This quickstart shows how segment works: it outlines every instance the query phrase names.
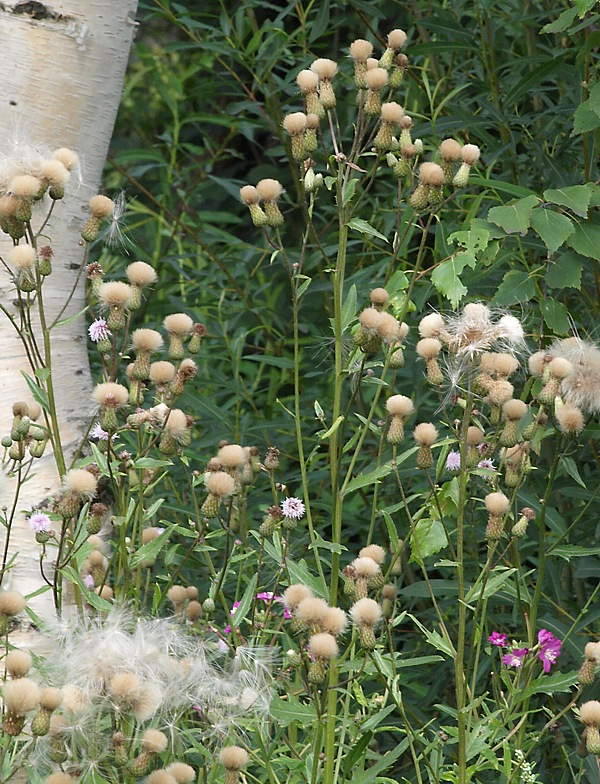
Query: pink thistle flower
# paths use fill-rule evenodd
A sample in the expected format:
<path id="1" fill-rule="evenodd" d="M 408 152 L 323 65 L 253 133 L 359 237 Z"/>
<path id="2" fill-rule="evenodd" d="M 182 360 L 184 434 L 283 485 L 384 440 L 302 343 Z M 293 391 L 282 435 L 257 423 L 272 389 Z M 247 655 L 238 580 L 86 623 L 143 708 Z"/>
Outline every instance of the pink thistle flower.
<path id="1" fill-rule="evenodd" d="M 496 470 L 492 458 L 485 458 L 480 461 L 477 465 L 478 468 L 492 471 Z"/>
<path id="2" fill-rule="evenodd" d="M 29 519 L 29 525 L 32 532 L 36 534 L 39 533 L 47 533 L 51 527 L 51 521 L 48 515 L 38 512 L 31 515 Z"/>
<path id="3" fill-rule="evenodd" d="M 112 334 L 108 328 L 106 320 L 100 317 L 90 324 L 88 331 L 91 340 L 95 342 L 102 340 L 108 339 Z"/>
<path id="4" fill-rule="evenodd" d="M 521 649 L 514 648 L 511 652 L 506 654 L 502 657 L 502 661 L 505 665 L 513 667 L 518 668 L 523 666 L 525 656 L 529 653 L 529 649 L 525 648 Z"/>
<path id="5" fill-rule="evenodd" d="M 91 590 L 95 587 L 95 583 L 94 578 L 91 574 L 87 574 L 83 579 L 83 583 L 85 587 Z"/>
<path id="6" fill-rule="evenodd" d="M 281 505 L 281 509 L 284 517 L 299 520 L 305 515 L 305 505 L 301 499 L 295 497 L 291 497 L 284 500 Z"/>
<path id="7" fill-rule="evenodd" d="M 460 452 L 455 450 L 451 450 L 447 455 L 446 464 L 446 469 L 452 472 L 456 472 L 460 471 L 461 464 L 460 457 Z"/>

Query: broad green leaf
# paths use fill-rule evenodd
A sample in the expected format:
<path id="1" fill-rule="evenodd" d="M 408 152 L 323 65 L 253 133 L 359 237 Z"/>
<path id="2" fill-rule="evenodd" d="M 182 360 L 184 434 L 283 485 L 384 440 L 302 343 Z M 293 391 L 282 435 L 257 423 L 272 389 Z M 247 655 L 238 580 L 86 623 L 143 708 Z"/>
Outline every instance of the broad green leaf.
<path id="1" fill-rule="evenodd" d="M 437 290 L 451 302 L 453 308 L 457 309 L 462 298 L 467 294 L 468 290 L 461 281 L 459 276 L 463 271 L 466 265 L 474 269 L 476 265 L 475 257 L 469 251 L 461 251 L 450 258 L 438 265 L 433 272 L 430 280 Z"/>
<path id="2" fill-rule="evenodd" d="M 408 286 L 408 278 L 402 270 L 396 270 L 386 285 L 386 289 L 390 295 L 392 297 L 400 291 L 405 290 Z"/>
<path id="3" fill-rule="evenodd" d="M 583 256 L 589 257 L 600 261 L 600 224 L 596 224 L 589 221 L 582 221 L 576 228 L 574 233 L 568 239 L 568 245 Z"/>
<path id="4" fill-rule="evenodd" d="M 579 679 L 579 674 L 577 669 L 566 673 L 560 672 L 552 674 L 544 674 L 539 677 L 529 684 L 519 696 L 521 700 L 527 699 L 536 693 L 553 694 L 561 692 L 569 692 Z"/>
<path id="5" fill-rule="evenodd" d="M 552 260 L 546 274 L 546 283 L 551 288 L 562 289 L 567 287 L 581 289 L 582 259 L 573 251 L 569 250 L 562 253 Z"/>
<path id="6" fill-rule="evenodd" d="M 588 101 L 586 101 L 577 107 L 574 114 L 574 123 L 571 135 L 572 136 L 588 132 L 600 127 L 600 117 L 591 107 Z"/>
<path id="7" fill-rule="evenodd" d="M 510 270 L 504 277 L 493 300 L 493 305 L 508 305 L 517 303 L 528 302 L 535 296 L 535 287 L 534 282 L 527 272 L 515 270 Z"/>
<path id="8" fill-rule="evenodd" d="M 447 544 L 447 537 L 441 522 L 435 519 L 425 518 L 417 522 L 410 537 L 411 547 L 411 561 L 421 563 L 427 558 L 443 549 Z"/>
<path id="9" fill-rule="evenodd" d="M 509 205 L 491 208 L 488 213 L 487 218 L 492 222 L 502 227 L 506 233 L 518 233 L 522 234 L 526 232 L 530 225 L 530 217 L 533 209 L 539 202 L 539 197 L 532 195 L 516 201 Z"/>
<path id="10" fill-rule="evenodd" d="M 231 622 L 232 626 L 237 627 L 248 613 L 255 596 L 258 577 L 256 573 L 251 576 L 245 591 L 239 605 L 233 613 Z"/>
<path id="11" fill-rule="evenodd" d="M 564 335 L 570 332 L 569 312 L 564 304 L 553 298 L 548 297 L 540 302 L 540 306 L 545 322 L 552 331 L 559 335 Z"/>
<path id="12" fill-rule="evenodd" d="M 360 474 L 349 482 L 345 491 L 345 495 L 346 495 L 360 488 L 368 486 L 377 483 L 391 472 L 392 468 L 391 463 L 387 463 L 365 474 Z"/>
<path id="13" fill-rule="evenodd" d="M 133 465 L 133 468 L 137 469 L 141 469 L 163 467 L 169 466 L 173 465 L 172 461 L 166 460 L 162 460 L 154 458 L 147 457 L 143 457 L 136 460 Z"/>
<path id="14" fill-rule="evenodd" d="M 554 253 L 567 239 L 574 232 L 575 227 L 571 220 L 566 216 L 553 210 L 540 208 L 534 209 L 531 215 L 531 226 L 541 238 L 548 249 L 549 253 Z"/>
<path id="15" fill-rule="evenodd" d="M 154 562 L 159 553 L 167 543 L 171 532 L 170 529 L 165 529 L 158 537 L 139 548 L 134 554 L 131 559 L 130 564 L 133 567 L 140 565 L 146 562 Z"/>
<path id="16" fill-rule="evenodd" d="M 361 233 L 373 236 L 381 239 L 386 242 L 389 242 L 387 238 L 373 227 L 369 223 L 362 219 L 354 218 L 348 222 L 347 226 L 356 230 Z"/>
<path id="17" fill-rule="evenodd" d="M 509 568 L 493 574 L 484 585 L 481 583 L 472 587 L 467 593 L 464 600 L 468 603 L 476 602 L 482 595 L 486 599 L 500 591 L 504 585 L 512 576 L 517 570 L 514 568 Z"/>
<path id="18" fill-rule="evenodd" d="M 474 254 L 485 249 L 487 247 L 490 237 L 490 231 L 484 228 L 478 229 L 471 229 L 464 231 L 457 231 L 448 236 L 447 240 L 448 244 L 457 244 Z"/>
<path id="19" fill-rule="evenodd" d="M 552 22 L 545 25 L 541 30 L 542 33 L 552 33 L 561 32 L 567 29 L 574 21 L 578 14 L 578 10 L 576 7 L 572 7 L 565 10 L 559 15 L 557 19 Z"/>
<path id="20" fill-rule="evenodd" d="M 96 609 L 105 612 L 109 612 L 112 606 L 111 603 L 102 598 L 92 590 L 86 588 L 79 574 L 71 566 L 67 566 L 59 570 L 62 575 L 73 584 L 77 585 L 85 599 L 90 605 Z"/>
<path id="21" fill-rule="evenodd" d="M 316 719 L 316 711 L 311 703 L 303 704 L 297 698 L 292 695 L 288 695 L 285 700 L 281 697 L 274 697 L 270 704 L 270 713 L 277 722 L 283 726 L 287 726 L 294 722 L 298 722 L 304 729 Z"/>
<path id="22" fill-rule="evenodd" d="M 543 196 L 546 201 L 555 204 L 566 207 L 581 217 L 586 217 L 592 193 L 590 189 L 587 185 L 578 185 L 557 189 L 549 189 L 543 192 Z"/>
<path id="23" fill-rule="evenodd" d="M 344 416 L 340 415 L 329 429 L 320 436 L 321 441 L 328 439 L 338 428 L 344 420 Z"/>
<path id="24" fill-rule="evenodd" d="M 535 195 L 532 190 L 521 186 L 515 185 L 512 183 L 488 179 L 485 178 L 476 173 L 472 173 L 469 178 L 469 183 L 477 187 L 487 187 L 493 190 L 498 191 L 505 192 L 513 196 L 521 198 L 531 195 Z"/>
<path id="25" fill-rule="evenodd" d="M 559 557 L 569 561 L 573 558 L 586 557 L 596 557 L 600 556 L 600 546 L 591 548 L 574 545 L 562 545 L 554 548 L 550 551 L 550 555 Z"/>

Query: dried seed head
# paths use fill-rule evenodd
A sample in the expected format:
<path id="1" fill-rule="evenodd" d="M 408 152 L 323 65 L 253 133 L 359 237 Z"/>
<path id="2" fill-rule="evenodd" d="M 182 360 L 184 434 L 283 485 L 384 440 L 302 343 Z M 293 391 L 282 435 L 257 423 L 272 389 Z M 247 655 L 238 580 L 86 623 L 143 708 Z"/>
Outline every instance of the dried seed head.
<path id="1" fill-rule="evenodd" d="M 68 171 L 72 171 L 77 166 L 79 159 L 78 154 L 71 149 L 64 147 L 56 149 L 52 154 L 52 157 L 62 163 Z"/>
<path id="2" fill-rule="evenodd" d="M 210 493 L 216 496 L 227 496 L 233 494 L 235 490 L 235 479 L 227 473 L 222 471 L 218 471 L 209 474 L 206 480 L 206 487 Z"/>
<path id="3" fill-rule="evenodd" d="M 155 330 L 146 328 L 141 328 L 134 331 L 131 338 L 133 347 L 136 351 L 149 352 L 155 352 L 162 348 L 164 342 L 161 334 Z"/>
<path id="4" fill-rule="evenodd" d="M 126 267 L 126 274 L 131 285 L 141 288 L 153 283 L 157 280 L 157 274 L 154 268 L 150 265 L 142 261 L 136 261 Z"/>
<path id="5" fill-rule="evenodd" d="M 383 341 L 394 342 L 399 338 L 400 325 L 396 318 L 392 314 L 385 312 L 380 312 L 379 322 L 377 326 L 377 332 Z"/>
<path id="6" fill-rule="evenodd" d="M 510 399 L 504 403 L 502 407 L 505 417 L 510 420 L 520 420 L 525 416 L 528 410 L 528 405 L 519 399 Z"/>
<path id="7" fill-rule="evenodd" d="M 358 557 L 351 563 L 355 571 L 355 575 L 360 578 L 367 578 L 372 577 L 380 571 L 380 567 L 378 563 L 370 557 Z"/>
<path id="8" fill-rule="evenodd" d="M 112 382 L 101 383 L 96 385 L 93 391 L 93 398 L 99 406 L 109 408 L 118 408 L 123 406 L 127 403 L 129 394 L 127 388 L 120 384 Z"/>
<path id="9" fill-rule="evenodd" d="M 50 711 L 54 711 L 61 705 L 63 698 L 62 692 L 59 688 L 49 687 L 42 690 L 41 693 L 39 703 L 44 710 Z"/>
<path id="10" fill-rule="evenodd" d="M 328 605 L 323 599 L 316 597 L 308 597 L 299 602 L 296 609 L 297 616 L 304 622 L 316 624 L 320 623 L 328 609 Z"/>
<path id="11" fill-rule="evenodd" d="M 266 202 L 275 202 L 279 199 L 283 192 L 283 186 L 278 180 L 270 178 L 266 178 L 258 181 L 256 188 L 261 198 Z"/>
<path id="12" fill-rule="evenodd" d="M 364 330 L 369 331 L 377 331 L 381 322 L 382 313 L 373 307 L 364 309 L 360 314 L 359 319 L 360 323 Z"/>
<path id="13" fill-rule="evenodd" d="M 446 139 L 440 143 L 439 150 L 442 160 L 450 162 L 458 160 L 461 156 L 462 145 L 453 139 Z"/>
<path id="14" fill-rule="evenodd" d="M 487 400 L 494 405 L 500 406 L 512 397 L 514 392 L 514 387 L 510 382 L 503 380 L 498 380 L 491 383 L 488 390 Z"/>
<path id="15" fill-rule="evenodd" d="M 161 360 L 150 364 L 150 379 L 154 384 L 163 385 L 173 380 L 176 372 L 175 366 L 170 362 Z"/>
<path id="16" fill-rule="evenodd" d="M 359 552 L 359 557 L 363 558 L 364 557 L 370 558 L 380 565 L 384 563 L 386 556 L 386 552 L 384 548 L 379 545 L 375 544 L 371 544 L 362 548 Z"/>
<path id="17" fill-rule="evenodd" d="M 584 703 L 580 707 L 580 718 L 583 723 L 587 725 L 600 725 L 600 702 L 596 700 L 591 700 Z"/>
<path id="18" fill-rule="evenodd" d="M 500 375 L 507 377 L 513 374 L 519 368 L 519 362 L 517 358 L 510 354 L 506 353 L 498 353 L 492 354 L 493 360 L 493 370 Z"/>
<path id="19" fill-rule="evenodd" d="M 407 34 L 401 29 L 395 29 L 388 33 L 387 40 L 387 45 L 389 49 L 397 50 L 403 47 L 407 40 Z"/>
<path id="20" fill-rule="evenodd" d="M 45 784 L 75 784 L 75 780 L 72 776 L 64 772 L 58 771 L 51 774 L 45 778 Z"/>
<path id="21" fill-rule="evenodd" d="M 112 216 L 114 211 L 114 202 L 108 197 L 101 195 L 95 195 L 89 201 L 89 207 L 93 216 L 98 219 L 103 219 Z"/>
<path id="22" fill-rule="evenodd" d="M 292 611 L 297 608 L 302 600 L 312 597 L 312 592 L 308 586 L 301 584 L 292 584 L 283 592 L 283 599 L 285 607 Z"/>
<path id="23" fill-rule="evenodd" d="M 146 784 L 177 784 L 176 778 L 167 770 L 155 770 L 147 776 L 146 780 Z"/>
<path id="24" fill-rule="evenodd" d="M 399 124 L 404 116 L 404 108 L 396 102 L 388 102 L 381 105 L 381 119 L 385 122 Z"/>
<path id="25" fill-rule="evenodd" d="M 404 395 L 393 395 L 386 401 L 386 407 L 389 414 L 393 416 L 398 415 L 406 417 L 413 413 L 414 407 L 412 400 Z"/>
<path id="26" fill-rule="evenodd" d="M 323 631 L 336 636 L 342 633 L 346 627 L 347 623 L 347 617 L 345 612 L 341 608 L 335 607 L 329 607 L 321 620 L 320 625 Z"/>
<path id="27" fill-rule="evenodd" d="M 479 159 L 480 155 L 480 148 L 473 144 L 467 144 L 462 147 L 461 152 L 461 158 L 464 163 L 471 165 L 475 163 Z"/>
<path id="28" fill-rule="evenodd" d="M 573 365 L 566 359 L 562 357 L 556 357 L 550 361 L 548 368 L 552 375 L 561 380 L 573 373 Z"/>
<path id="29" fill-rule="evenodd" d="M 65 488 L 69 491 L 75 494 L 91 498 L 96 494 L 97 486 L 97 478 L 91 473 L 84 469 L 72 469 L 65 474 L 64 482 Z"/>
<path id="30" fill-rule="evenodd" d="M 37 256 L 35 249 L 31 246 L 27 244 L 20 244 L 12 248 L 7 254 L 9 262 L 14 265 L 17 269 L 22 270 L 31 269 L 35 263 Z"/>
<path id="31" fill-rule="evenodd" d="M 51 159 L 42 162 L 39 173 L 42 179 L 46 181 L 51 185 L 57 187 L 64 187 L 71 177 L 68 170 L 58 159 Z"/>
<path id="32" fill-rule="evenodd" d="M 531 375 L 537 377 L 541 377 L 543 374 L 547 364 L 551 358 L 545 351 L 538 351 L 531 355 L 528 360 L 528 364 Z"/>
<path id="33" fill-rule="evenodd" d="M 296 81 L 302 92 L 313 92 L 318 88 L 319 75 L 312 70 L 305 69 L 299 72 L 296 78 Z"/>
<path id="34" fill-rule="evenodd" d="M 339 649 L 335 637 L 327 632 L 323 632 L 312 635 L 309 640 L 309 644 L 311 653 L 315 658 L 326 659 L 331 659 L 338 655 Z"/>
<path id="35" fill-rule="evenodd" d="M 444 183 L 444 179 L 445 177 L 443 169 L 437 164 L 432 162 L 423 162 L 419 168 L 419 181 L 425 185 L 440 186 Z"/>
<path id="36" fill-rule="evenodd" d="M 32 681 L 24 677 L 16 680 L 9 681 L 4 684 L 2 696 L 5 705 L 11 713 L 19 716 L 23 716 L 28 712 L 37 708 L 39 704 L 40 694 L 39 687 Z"/>
<path id="37" fill-rule="evenodd" d="M 27 674 L 33 665 L 33 659 L 29 652 L 15 649 L 9 652 L 6 656 L 4 662 L 7 672 L 15 679 L 22 678 L 27 675 Z"/>
<path id="38" fill-rule="evenodd" d="M 194 323 L 192 319 L 187 314 L 181 313 L 169 314 L 164 320 L 163 324 L 166 331 L 170 334 L 182 337 L 188 335 L 193 331 Z"/>
<path id="39" fill-rule="evenodd" d="M 435 441 L 438 435 L 438 432 L 434 425 L 430 423 L 421 423 L 415 427 L 413 435 L 418 444 L 424 446 L 431 446 Z"/>
<path id="40" fill-rule="evenodd" d="M 142 746 L 144 750 L 154 754 L 163 752 L 167 748 L 168 742 L 167 736 L 162 732 L 156 729 L 149 729 L 145 731 L 142 740 Z"/>
<path id="41" fill-rule="evenodd" d="M 420 336 L 424 338 L 433 337 L 439 334 L 444 329 L 445 325 L 443 317 L 438 313 L 431 313 L 420 320 L 418 329 Z"/>
<path id="42" fill-rule="evenodd" d="M 388 302 L 390 298 L 389 293 L 383 288 L 374 288 L 370 293 L 370 298 L 371 302 L 374 307 L 379 308 L 384 307 Z"/>
<path id="43" fill-rule="evenodd" d="M 326 58 L 319 58 L 312 63 L 309 69 L 318 75 L 319 79 L 330 80 L 334 77 L 338 69 L 337 65 L 333 60 Z"/>
<path id="44" fill-rule="evenodd" d="M 357 39 L 352 42 L 349 48 L 350 56 L 354 61 L 361 62 L 366 62 L 369 57 L 371 57 L 373 50 L 373 45 L 368 41 L 364 39 Z"/>
<path id="45" fill-rule="evenodd" d="M 196 774 L 193 768 L 189 765 L 180 762 L 176 762 L 169 765 L 166 770 L 170 775 L 174 777 L 178 784 L 190 784 L 196 779 Z"/>
<path id="46" fill-rule="evenodd" d="M 307 125 L 307 116 L 302 112 L 294 112 L 285 116 L 283 120 L 283 126 L 286 132 L 291 136 L 297 135 L 303 132 Z"/>
<path id="47" fill-rule="evenodd" d="M 217 454 L 217 458 L 224 467 L 229 468 L 237 468 L 244 464 L 246 457 L 242 446 L 235 444 L 229 444 L 222 447 Z"/>
<path id="48" fill-rule="evenodd" d="M 484 438 L 484 433 L 479 427 L 475 426 L 470 426 L 467 431 L 467 438 L 466 438 L 468 446 L 478 446 L 483 442 Z"/>
<path id="49" fill-rule="evenodd" d="M 578 434 L 584 429 L 585 420 L 581 410 L 574 406 L 568 403 L 558 407 L 555 414 L 560 431 L 566 434 Z"/>
<path id="50" fill-rule="evenodd" d="M 168 590 L 167 595 L 169 599 L 174 605 L 178 605 L 183 603 L 187 598 L 187 592 L 185 587 L 180 585 L 174 585 Z"/>
<path id="51" fill-rule="evenodd" d="M 369 88 L 374 91 L 380 90 L 388 83 L 388 72 L 382 68 L 377 67 L 367 70 L 365 75 L 365 79 Z"/>
<path id="52" fill-rule="evenodd" d="M 24 174 L 13 177 L 9 184 L 9 192 L 15 196 L 21 198 L 30 199 L 37 195 L 41 187 L 41 183 L 40 180 L 33 176 L 28 174 Z"/>
<path id="53" fill-rule="evenodd" d="M 239 192 L 240 198 L 244 204 L 249 205 L 254 205 L 259 203 L 261 198 L 255 186 L 249 185 L 241 187 Z"/>
<path id="54" fill-rule="evenodd" d="M 509 499 L 501 492 L 494 492 L 489 494 L 485 498 L 485 503 L 487 511 L 492 515 L 497 516 L 502 516 L 508 511 L 510 504 Z"/>
<path id="55" fill-rule="evenodd" d="M 165 430 L 167 430 L 177 438 L 183 435 L 189 429 L 189 421 L 187 415 L 181 409 L 172 409 L 165 423 Z"/>
<path id="56" fill-rule="evenodd" d="M 378 623 L 382 616 L 382 611 L 380 605 L 372 599 L 368 598 L 362 598 L 353 605 L 350 610 L 350 615 L 355 625 L 360 627 L 364 626 L 372 628 Z"/>
<path id="57" fill-rule="evenodd" d="M 130 304 L 132 297 L 132 289 L 128 284 L 118 281 L 110 281 L 100 284 L 98 291 L 98 296 L 104 305 L 110 307 L 126 307 Z"/>
<path id="58" fill-rule="evenodd" d="M 422 357 L 427 360 L 438 356 L 442 346 L 441 342 L 435 338 L 422 338 L 416 345 L 416 352 Z"/>
<path id="59" fill-rule="evenodd" d="M 243 748 L 236 746 L 228 746 L 222 748 L 220 754 L 220 760 L 221 762 L 227 770 L 240 770 L 247 764 L 249 757 L 248 752 Z"/>

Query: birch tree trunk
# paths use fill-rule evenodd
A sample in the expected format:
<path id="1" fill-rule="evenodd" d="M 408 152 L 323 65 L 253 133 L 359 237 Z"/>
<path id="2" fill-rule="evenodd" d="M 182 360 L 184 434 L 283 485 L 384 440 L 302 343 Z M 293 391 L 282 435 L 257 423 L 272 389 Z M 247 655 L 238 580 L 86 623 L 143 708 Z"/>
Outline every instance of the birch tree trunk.
<path id="1" fill-rule="evenodd" d="M 6 1 L 0 5 L 0 37 L 5 74 L 0 102 L 0 150 L 2 161 L 28 144 L 41 144 L 51 150 L 65 146 L 74 149 L 81 158 L 81 183 L 70 182 L 65 200 L 57 203 L 50 222 L 44 231 L 54 251 L 53 271 L 43 285 L 47 323 L 59 313 L 77 277 L 83 257 L 80 233 L 88 214 L 87 202 L 98 190 L 122 89 L 123 79 L 135 27 L 136 0 L 58 0 L 47 6 L 40 2 Z M 80 316 L 51 332 L 51 360 L 62 443 L 68 456 L 80 441 L 92 413 L 91 390 L 84 317 Z M 7 555 L 19 554 L 4 577 L 2 586 L 28 595 L 42 586 L 39 564 L 40 550 L 24 514 L 60 488 L 60 476 L 53 456 L 49 449 L 43 458 L 33 461 L 33 475 L 20 490 Z M 11 407 L 14 401 L 32 399 L 21 371 L 32 374 L 23 346 L 8 318 L 0 312 L 0 436 L 10 432 L 12 418 Z M 5 270 L 0 270 L 0 300 L 9 313 L 17 315 L 15 286 Z M 0 504 L 10 516 L 15 500 L 16 480 L 0 475 Z M 84 306 L 84 278 L 83 274 L 63 318 L 80 312 Z M 52 598 L 49 591 L 29 603 L 39 615 L 52 612 Z M 4 258 L 12 243 L 6 234 L 0 234 L 0 252 Z M 34 308 L 32 320 L 39 341 L 43 344 L 38 311 Z M 0 556 L 5 550 L 6 532 L 0 528 Z M 27 641 L 15 639 L 17 645 Z"/>

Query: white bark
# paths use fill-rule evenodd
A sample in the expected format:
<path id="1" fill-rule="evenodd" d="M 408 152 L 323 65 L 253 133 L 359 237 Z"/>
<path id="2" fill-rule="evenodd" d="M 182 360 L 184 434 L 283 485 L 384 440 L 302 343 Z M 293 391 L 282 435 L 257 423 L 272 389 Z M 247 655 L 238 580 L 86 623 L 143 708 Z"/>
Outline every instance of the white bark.
<path id="1" fill-rule="evenodd" d="M 82 183 L 70 182 L 64 202 L 59 202 L 46 233 L 54 250 L 53 272 L 44 285 L 44 299 L 51 319 L 60 310 L 75 279 L 83 254 L 79 235 L 88 213 L 87 200 L 97 192 L 121 94 L 124 73 L 135 27 L 134 16 L 137 0 L 58 0 L 49 5 L 6 1 L 0 4 L 0 36 L 4 76 L 0 107 L 0 151 L 6 147 L 5 140 L 41 144 L 51 150 L 65 145 L 77 151 L 82 163 Z M 84 318 L 80 317 L 52 332 L 52 359 L 62 441 L 68 453 L 79 440 L 92 411 L 90 377 L 87 356 Z M 12 402 L 32 399 L 20 371 L 31 373 L 22 345 L 7 319 L 0 312 L 0 437 L 10 431 Z M 11 539 L 11 551 L 20 553 L 2 586 L 28 594 L 42 586 L 39 570 L 39 547 L 30 531 L 24 514 L 19 510 Z M 61 483 L 51 453 L 34 462 L 35 477 L 24 484 L 17 509 L 27 511 L 58 490 Z M 5 271 L 0 269 L 0 300 L 14 313 L 15 288 Z M 11 507 L 15 489 L 15 481 L 0 475 L 0 506 Z M 81 311 L 84 306 L 83 277 L 65 316 Z M 48 593 L 31 603 L 38 613 L 50 612 L 52 596 Z M 10 245 L 5 234 L 0 239 L 0 252 L 3 256 Z M 4 546 L 4 530 L 0 528 L 0 547 Z"/>

